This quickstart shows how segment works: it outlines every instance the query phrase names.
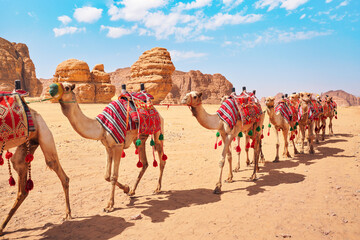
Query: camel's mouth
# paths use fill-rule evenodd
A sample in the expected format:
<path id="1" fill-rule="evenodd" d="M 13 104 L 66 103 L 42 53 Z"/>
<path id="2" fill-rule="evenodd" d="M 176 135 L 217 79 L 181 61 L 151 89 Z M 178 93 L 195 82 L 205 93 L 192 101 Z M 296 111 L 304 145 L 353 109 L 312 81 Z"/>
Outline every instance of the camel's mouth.
<path id="1" fill-rule="evenodd" d="M 187 97 L 185 97 L 181 100 L 181 104 L 187 104 Z"/>

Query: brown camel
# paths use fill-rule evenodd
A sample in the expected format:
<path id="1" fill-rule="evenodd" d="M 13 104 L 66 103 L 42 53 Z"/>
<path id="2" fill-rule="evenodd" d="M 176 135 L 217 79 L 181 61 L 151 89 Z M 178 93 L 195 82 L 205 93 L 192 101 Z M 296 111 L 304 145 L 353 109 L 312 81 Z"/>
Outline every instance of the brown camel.
<path id="1" fill-rule="evenodd" d="M 255 130 L 262 125 L 264 118 L 264 114 L 261 115 L 261 120 L 256 123 L 246 125 L 242 125 L 242 121 L 238 120 L 232 130 L 231 128 L 221 120 L 217 114 L 211 114 L 207 113 L 203 107 L 201 98 L 202 94 L 196 91 L 191 92 L 186 94 L 181 103 L 189 106 L 193 114 L 193 115 L 204 128 L 212 130 L 217 130 L 220 134 L 222 138 L 223 144 L 222 158 L 219 163 L 220 169 L 220 174 L 219 179 L 213 192 L 217 194 L 221 193 L 222 179 L 222 173 L 226 156 L 229 164 L 229 174 L 226 182 L 233 182 L 232 163 L 232 158 L 230 145 L 232 140 L 237 136 L 239 132 L 247 132 L 251 130 L 255 133 L 252 137 L 255 142 L 254 145 L 254 170 L 252 175 L 250 179 L 255 180 L 256 178 L 256 172 L 259 170 L 258 163 L 260 149 L 260 145 L 261 135 L 255 132 Z"/>
<path id="2" fill-rule="evenodd" d="M 280 145 L 279 140 L 279 131 L 282 130 L 284 141 L 284 146 L 283 157 L 291 157 L 291 156 L 288 149 L 288 134 L 290 129 L 292 128 L 296 128 L 295 121 L 290 121 L 289 124 L 280 112 L 275 112 L 274 105 L 275 107 L 275 98 L 273 97 L 267 97 L 265 101 L 266 106 L 267 108 L 266 110 L 268 114 L 270 123 L 274 126 L 274 130 L 276 134 L 277 139 L 276 148 L 276 156 L 274 161 L 272 162 L 279 162 L 279 149 Z M 298 152 L 294 143 L 294 139 L 292 135 L 290 139 L 291 139 L 294 147 L 294 154 L 298 154 Z"/>
<path id="3" fill-rule="evenodd" d="M 120 161 L 122 156 L 123 150 L 130 147 L 131 143 L 135 143 L 138 138 L 138 130 L 136 129 L 126 131 L 126 136 L 124 142 L 120 144 L 116 143 L 113 138 L 96 119 L 91 119 L 84 115 L 76 101 L 76 97 L 73 91 L 76 85 L 65 82 L 59 85 L 63 88 L 63 93 L 59 100 L 63 114 L 67 117 L 74 130 L 81 136 L 88 139 L 99 140 L 105 146 L 107 154 L 107 160 L 105 176 L 105 180 L 111 183 L 111 192 L 110 199 L 107 205 L 104 209 L 104 211 L 109 212 L 114 210 L 114 200 L 115 186 L 117 186 L 130 196 L 133 196 L 140 181 L 148 166 L 145 148 L 145 143 L 149 135 L 144 134 L 140 134 L 141 145 L 137 147 L 140 160 L 142 164 L 142 168 L 132 189 L 130 190 L 129 186 L 125 184 L 124 185 L 118 182 L 119 169 Z M 161 193 L 161 185 L 163 173 L 166 161 L 162 160 L 163 154 L 163 143 L 159 140 L 160 132 L 163 132 L 164 120 L 160 115 L 161 123 L 161 130 L 154 134 L 155 148 L 158 153 L 160 160 L 160 174 L 157 187 L 153 193 Z"/>
<path id="4" fill-rule="evenodd" d="M 310 154 L 314 154 L 313 140 L 314 138 L 314 122 L 309 118 L 309 114 L 311 98 L 311 93 L 303 92 L 302 93 L 301 91 L 299 101 L 300 99 L 299 106 L 299 115 L 300 117 L 298 121 L 299 123 L 299 128 L 302 136 L 301 141 L 301 153 L 304 153 L 304 149 L 305 131 L 308 130 L 308 134 L 309 152 Z"/>
<path id="5" fill-rule="evenodd" d="M 66 211 L 65 219 L 71 219 L 71 214 L 69 196 L 69 179 L 61 166 L 56 149 L 55 142 L 52 134 L 42 117 L 42 116 L 30 108 L 31 117 L 32 116 L 35 128 L 35 131 L 29 133 L 28 142 L 26 137 L 9 140 L 5 142 L 3 150 L 7 150 L 16 147 L 15 153 L 10 159 L 13 167 L 18 175 L 18 193 L 15 202 L 0 228 L 0 235 L 2 235 L 3 231 L 7 224 L 28 195 L 29 191 L 26 187 L 28 176 L 28 170 L 29 164 L 25 160 L 29 148 L 29 153 L 33 154 L 39 145 L 44 155 L 47 166 L 55 172 L 59 178 L 62 184 L 65 195 Z M 3 146 L 4 142 L 0 142 L 0 146 Z"/>
<path id="6" fill-rule="evenodd" d="M 324 100 L 322 102 L 323 110 L 324 108 L 322 123 L 322 140 L 326 139 L 325 138 L 326 123 L 326 119 L 329 118 L 329 135 L 333 135 L 332 120 L 335 115 L 335 109 L 334 109 L 332 97 L 326 96 Z"/>

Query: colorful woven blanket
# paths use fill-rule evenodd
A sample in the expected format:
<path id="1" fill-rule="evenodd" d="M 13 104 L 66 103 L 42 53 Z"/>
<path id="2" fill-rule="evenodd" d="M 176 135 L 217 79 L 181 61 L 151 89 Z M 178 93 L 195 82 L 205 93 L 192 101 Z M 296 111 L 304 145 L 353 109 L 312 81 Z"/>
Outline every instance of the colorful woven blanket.
<path id="1" fill-rule="evenodd" d="M 119 99 L 110 103 L 103 111 L 103 112 L 96 117 L 99 122 L 111 136 L 112 136 L 116 143 L 123 143 L 126 136 L 126 131 L 129 130 L 137 129 L 136 123 L 132 119 L 129 115 L 128 124 L 126 124 L 127 120 L 127 115 L 128 101 L 123 99 Z M 130 104 L 130 109 L 132 107 Z"/>
<path id="2" fill-rule="evenodd" d="M 239 116 L 238 108 L 237 107 L 234 99 L 233 98 L 229 98 L 223 102 L 218 111 L 217 109 L 217 115 L 225 122 L 226 122 L 231 129 L 234 127 L 238 119 L 240 119 Z"/>
<path id="3" fill-rule="evenodd" d="M 287 102 L 284 99 L 280 101 L 276 104 L 275 111 L 276 113 L 280 112 L 280 114 L 284 117 L 288 124 L 289 123 L 293 121 L 293 113 Z"/>
<path id="4" fill-rule="evenodd" d="M 262 112 L 261 106 L 259 102 L 256 97 L 251 94 L 247 93 L 243 93 L 239 96 L 234 97 L 235 100 L 240 114 L 240 118 L 243 124 L 244 125 L 245 125 L 260 121 L 260 119 Z"/>
<path id="5" fill-rule="evenodd" d="M 25 137 L 29 135 L 29 131 L 35 131 L 35 127 L 28 107 L 23 101 L 19 94 L 17 93 L 0 92 L 0 141 L 6 141 L 10 140 Z"/>
<path id="6" fill-rule="evenodd" d="M 159 113 L 157 111 L 151 102 L 145 102 L 136 98 L 133 98 L 133 101 L 136 107 L 139 118 L 140 119 L 139 124 L 139 133 L 146 134 L 153 134 L 161 130 L 161 122 Z"/>

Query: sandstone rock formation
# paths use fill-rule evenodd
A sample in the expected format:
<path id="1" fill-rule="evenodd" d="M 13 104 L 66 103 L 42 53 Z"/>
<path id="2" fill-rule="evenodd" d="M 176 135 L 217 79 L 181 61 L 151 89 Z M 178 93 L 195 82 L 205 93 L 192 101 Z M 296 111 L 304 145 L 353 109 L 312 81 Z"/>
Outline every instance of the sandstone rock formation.
<path id="1" fill-rule="evenodd" d="M 172 79 L 173 85 L 171 90 L 162 102 L 162 103 L 167 104 L 179 104 L 182 98 L 187 92 L 196 90 L 203 92 L 203 102 L 209 104 L 219 104 L 222 97 L 231 93 L 232 85 L 225 77 L 220 74 L 203 74 L 199 71 L 181 72 L 183 71 L 174 71 L 171 77 Z M 129 82 L 130 76 L 130 68 L 124 68 L 122 69 L 118 69 L 114 72 L 110 73 L 111 80 L 112 84 L 117 85 L 117 94 L 120 94 L 121 88 L 121 84 Z"/>
<path id="2" fill-rule="evenodd" d="M 357 97 L 342 90 L 338 90 L 334 91 L 332 90 L 327 92 L 326 92 L 321 95 L 322 97 L 322 98 L 326 95 L 333 97 L 334 101 L 336 102 L 338 106 L 353 106 L 360 105 L 360 97 Z"/>
<path id="3" fill-rule="evenodd" d="M 88 64 L 86 62 L 75 59 L 70 59 L 63 62 L 58 65 L 55 72 L 54 77 L 51 82 L 68 82 L 76 84 L 75 92 L 77 96 L 77 101 L 80 103 L 107 103 L 111 102 L 111 98 L 115 95 L 115 86 L 110 83 L 110 75 L 104 72 L 104 64 L 98 64 L 94 67 L 92 71 L 90 72 Z M 44 86 L 47 85 L 42 94 L 45 97 L 49 97 L 49 81 L 43 81 Z"/>
<path id="4" fill-rule="evenodd" d="M 12 91 L 14 88 L 14 81 L 18 79 L 21 80 L 22 89 L 23 89 L 29 92 L 30 96 L 39 96 L 42 90 L 40 81 L 36 78 L 35 67 L 31 59 L 30 59 L 28 47 L 22 43 L 12 43 L 0 37 L 0 91 Z"/>
<path id="5" fill-rule="evenodd" d="M 146 91 L 154 96 L 153 103 L 158 103 L 163 100 L 172 88 L 172 81 L 171 76 L 175 69 L 175 68 L 171 60 L 170 53 L 164 48 L 157 47 L 150 50 L 144 52 L 139 58 L 131 67 L 131 77 L 127 84 L 127 89 L 130 91 L 140 91 L 140 83 L 144 83 Z"/>

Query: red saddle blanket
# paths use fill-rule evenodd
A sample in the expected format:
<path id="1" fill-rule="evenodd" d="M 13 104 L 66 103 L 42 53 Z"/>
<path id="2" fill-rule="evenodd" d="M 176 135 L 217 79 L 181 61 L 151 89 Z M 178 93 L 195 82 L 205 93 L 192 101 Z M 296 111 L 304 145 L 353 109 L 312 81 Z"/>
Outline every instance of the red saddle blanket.
<path id="1" fill-rule="evenodd" d="M 138 115 L 139 119 L 139 133 L 146 134 L 153 134 L 161 130 L 161 122 L 159 113 L 157 111 L 151 102 L 145 102 L 136 98 L 133 98 L 133 101 L 137 110 Z"/>
<path id="2" fill-rule="evenodd" d="M 243 93 L 239 96 L 235 96 L 234 98 L 237 105 L 240 116 L 241 122 L 242 120 L 243 125 L 245 125 L 260 121 L 260 119 L 262 112 L 261 106 L 257 98 L 251 93 Z"/>
<path id="3" fill-rule="evenodd" d="M 280 112 L 280 114 L 284 117 L 288 124 L 289 123 L 293 121 L 293 116 L 294 116 L 293 112 L 290 107 L 288 103 L 285 99 L 281 99 L 277 104 L 275 108 L 275 112 L 277 113 Z"/>
<path id="4" fill-rule="evenodd" d="M 29 132 L 35 130 L 34 124 L 28 107 L 22 100 L 18 93 L 14 93 L 0 92 L 0 141 L 6 141 L 14 139 L 21 138 L 28 136 Z"/>

